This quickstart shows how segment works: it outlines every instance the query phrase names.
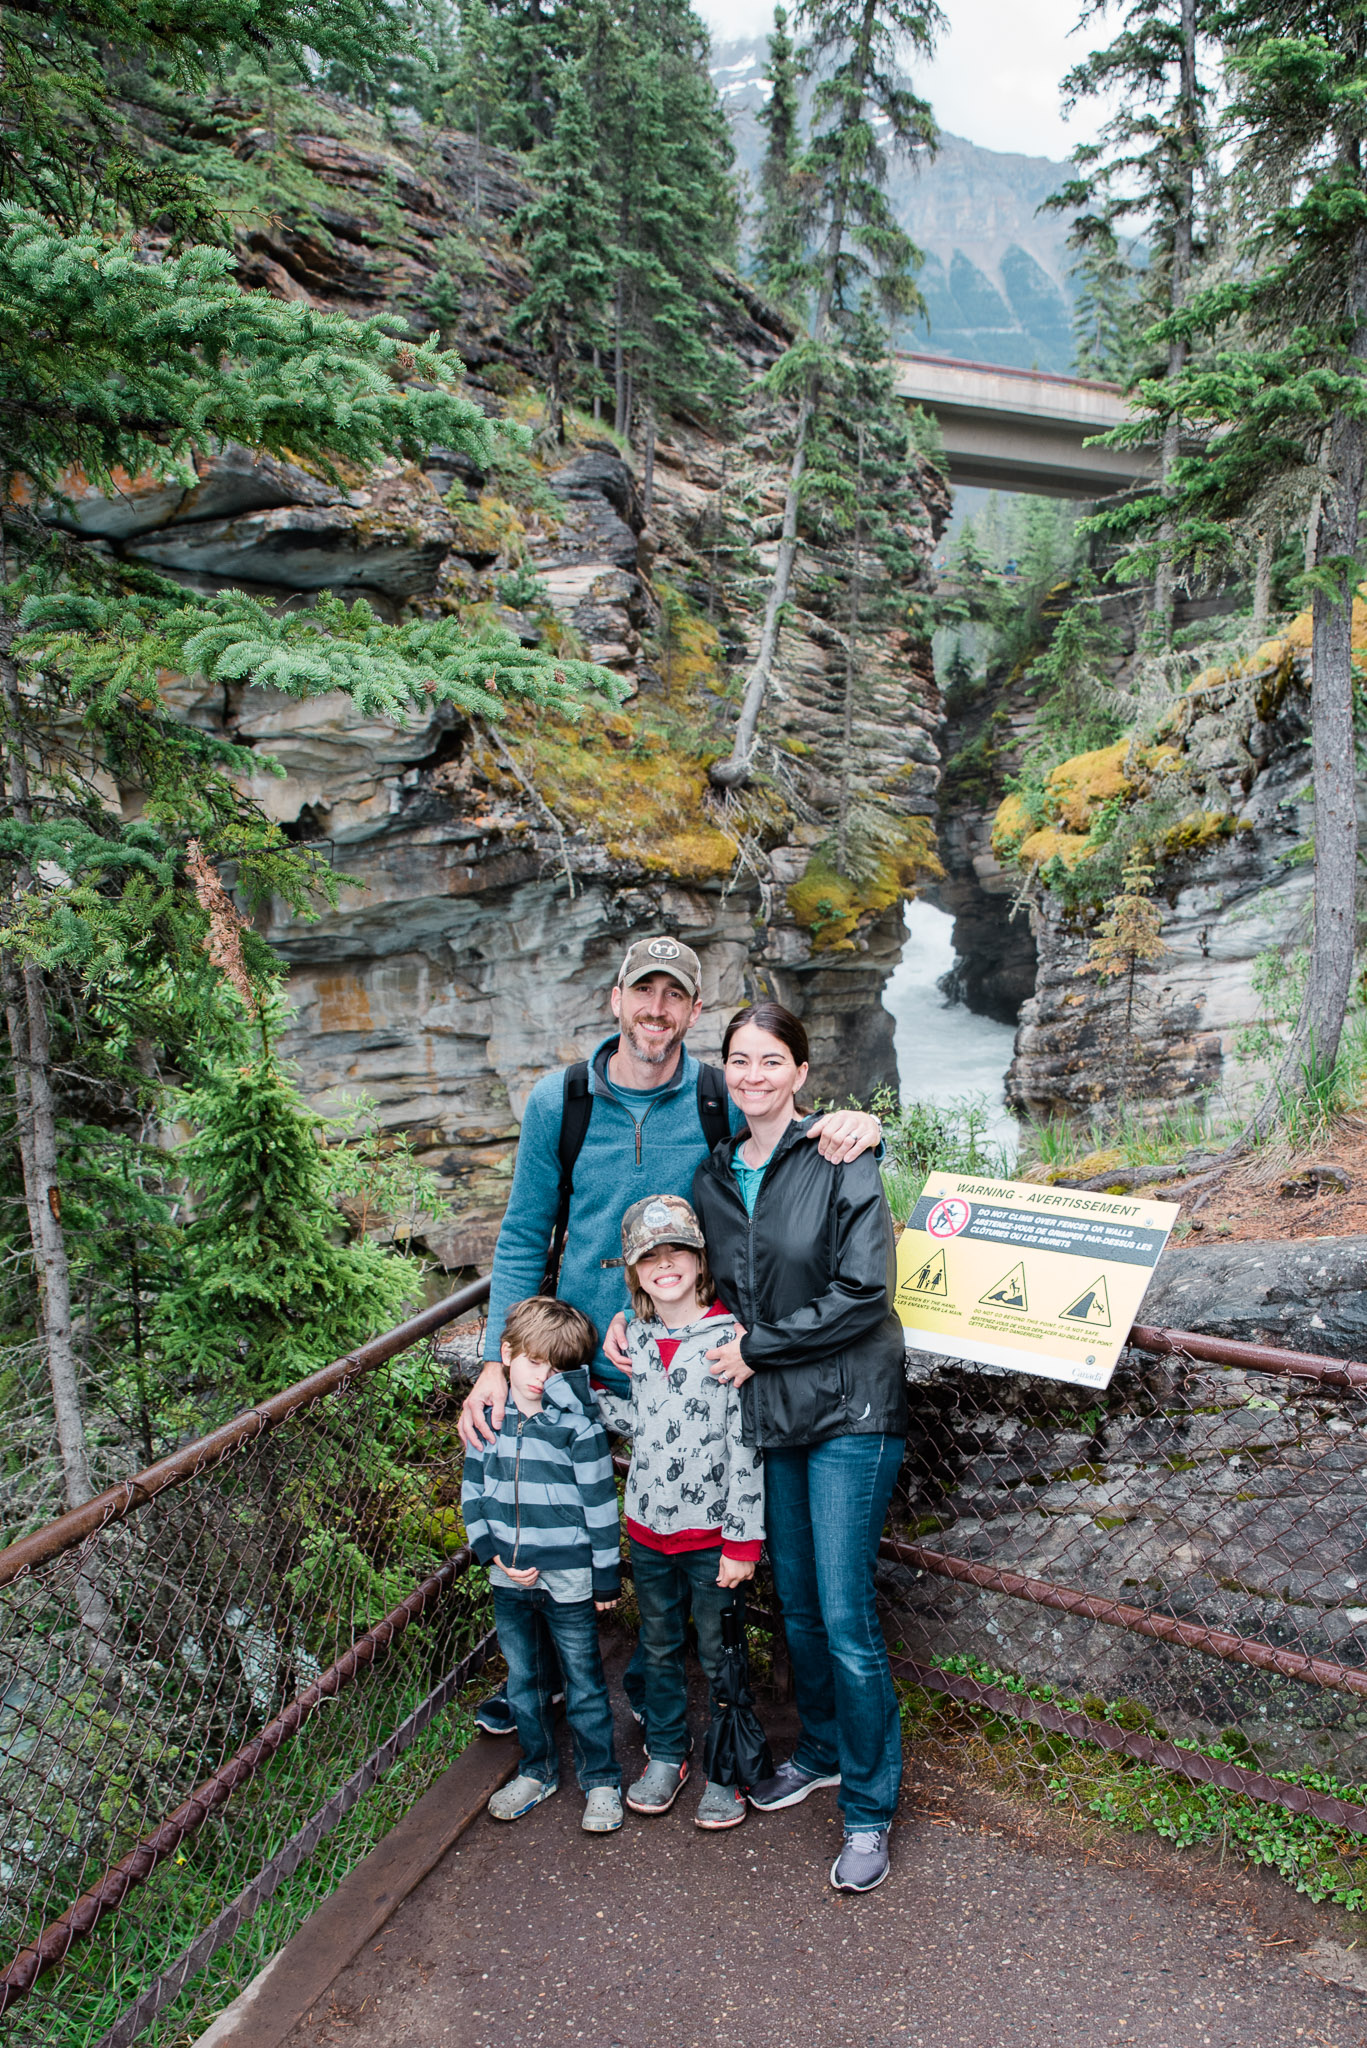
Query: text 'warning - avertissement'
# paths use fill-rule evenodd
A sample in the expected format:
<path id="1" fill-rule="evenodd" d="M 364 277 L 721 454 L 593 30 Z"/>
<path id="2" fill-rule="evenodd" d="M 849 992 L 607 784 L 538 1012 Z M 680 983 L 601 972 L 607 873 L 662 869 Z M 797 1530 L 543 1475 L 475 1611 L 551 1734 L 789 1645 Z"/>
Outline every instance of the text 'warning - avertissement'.
<path id="1" fill-rule="evenodd" d="M 995 1182 L 939 1172 L 931 1175 L 900 1239 L 895 1303 L 911 1349 L 1005 1367 L 1101 1389 L 1107 1384 L 1178 1212 L 1178 1205 L 1022 1183 Z"/>

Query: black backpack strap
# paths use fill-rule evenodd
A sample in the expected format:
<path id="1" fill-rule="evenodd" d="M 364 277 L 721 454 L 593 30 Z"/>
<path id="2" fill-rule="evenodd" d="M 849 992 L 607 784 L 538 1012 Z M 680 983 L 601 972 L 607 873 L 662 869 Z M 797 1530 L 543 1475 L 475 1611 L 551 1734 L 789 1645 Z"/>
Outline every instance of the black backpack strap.
<path id="1" fill-rule="evenodd" d="M 730 1134 L 729 1097 L 723 1070 L 700 1062 L 698 1081 L 698 1114 L 709 1153 Z"/>
<path id="2" fill-rule="evenodd" d="M 552 1296 L 556 1294 L 568 1225 L 573 1186 L 574 1167 L 588 1130 L 592 1109 L 588 1062 L 579 1060 L 565 1069 L 561 1124 L 558 1145 L 559 1181 L 556 1215 L 540 1293 Z"/>

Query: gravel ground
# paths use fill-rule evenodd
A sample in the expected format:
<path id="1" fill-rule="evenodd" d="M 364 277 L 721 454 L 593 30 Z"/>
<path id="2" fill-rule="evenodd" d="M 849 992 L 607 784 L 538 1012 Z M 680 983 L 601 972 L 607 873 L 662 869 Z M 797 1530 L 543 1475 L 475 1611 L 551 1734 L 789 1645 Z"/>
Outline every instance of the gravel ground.
<path id="1" fill-rule="evenodd" d="M 613 2048 L 1025 2048 L 1110 2048 L 1367 2048 L 1367 1996 L 1327 1976 L 1354 1979 L 1353 1932 L 1342 1916 L 1308 1906 L 1279 1883 L 1127 1840 L 1090 1845 L 1063 1820 L 975 1788 L 910 1758 L 889 1883 L 865 1899 L 838 1898 L 825 1881 L 840 1838 L 833 1792 L 717 1836 L 691 1824 L 700 1785 L 687 1787 L 672 1813 L 653 1822 L 631 1815 L 615 1837 L 585 1837 L 566 1744 L 559 1795 L 516 1825 L 477 1821 L 292 2034 L 287 2048 L 523 2048 L 586 2041 Z M 617 1745 L 629 1776 L 639 1768 L 640 1745 L 623 1710 Z M 780 1756 L 793 1727 L 790 1708 L 766 1713 Z"/>

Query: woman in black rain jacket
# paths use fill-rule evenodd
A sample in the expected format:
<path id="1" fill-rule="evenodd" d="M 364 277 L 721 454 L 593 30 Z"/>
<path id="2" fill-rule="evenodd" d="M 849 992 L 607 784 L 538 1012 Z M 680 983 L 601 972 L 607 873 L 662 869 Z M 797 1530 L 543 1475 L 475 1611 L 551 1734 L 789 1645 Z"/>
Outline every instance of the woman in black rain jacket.
<path id="1" fill-rule="evenodd" d="M 729 1092 L 747 1118 L 748 1130 L 720 1144 L 698 1170 L 692 1188 L 718 1293 L 744 1332 L 712 1355 L 714 1372 L 741 1387 L 745 1434 L 765 1455 L 767 1543 L 789 1646 L 803 1735 L 791 1760 L 749 1797 L 761 1811 L 795 1804 L 823 1786 L 839 1785 L 846 1840 L 830 1876 L 837 1890 L 869 1891 L 888 1874 L 888 1836 L 900 1789 L 901 1748 L 898 1712 L 874 1600 L 874 1564 L 907 1428 L 904 1338 L 892 1310 L 895 1240 L 878 1168 L 871 1156 L 835 1163 L 822 1159 L 804 1136 L 808 1121 L 795 1102 L 807 1074 L 807 1039 L 800 1021 L 780 1005 L 765 1001 L 733 1017 L 722 1044 Z"/>

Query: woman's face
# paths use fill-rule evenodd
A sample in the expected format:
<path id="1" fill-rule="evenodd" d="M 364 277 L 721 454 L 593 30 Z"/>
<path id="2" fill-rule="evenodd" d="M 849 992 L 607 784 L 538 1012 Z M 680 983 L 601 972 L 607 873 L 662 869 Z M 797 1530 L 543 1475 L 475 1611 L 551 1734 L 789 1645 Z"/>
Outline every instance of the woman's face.
<path id="1" fill-rule="evenodd" d="M 755 1024 L 745 1024 L 733 1034 L 724 1069 L 732 1099 L 751 1122 L 793 1112 L 794 1098 L 807 1078 L 808 1064 L 798 1064 L 781 1040 Z"/>

